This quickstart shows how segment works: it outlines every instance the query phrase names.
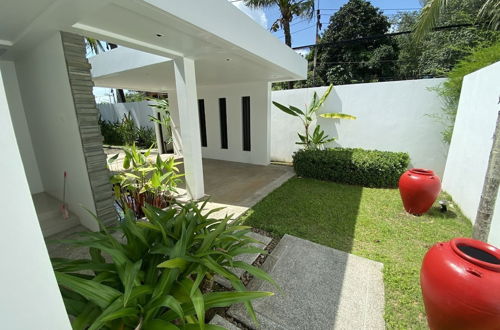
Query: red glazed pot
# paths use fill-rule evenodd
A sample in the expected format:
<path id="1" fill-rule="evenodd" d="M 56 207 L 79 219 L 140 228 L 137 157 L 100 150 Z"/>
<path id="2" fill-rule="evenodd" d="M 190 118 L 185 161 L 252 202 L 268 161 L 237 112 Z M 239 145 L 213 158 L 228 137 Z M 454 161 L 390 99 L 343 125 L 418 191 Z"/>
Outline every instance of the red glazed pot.
<path id="1" fill-rule="evenodd" d="M 422 291 L 429 327 L 434 330 L 442 330 L 447 329 L 459 330 L 463 329 L 488 330 L 500 329 L 500 249 L 480 241 L 466 238 L 457 238 L 448 242 L 435 244 L 426 254 L 423 261 L 420 277 Z"/>
<path id="2" fill-rule="evenodd" d="M 409 213 L 416 215 L 420 215 L 428 211 L 429 209 L 435 201 L 441 189 L 441 183 L 440 179 L 433 171 L 425 169 L 418 169 L 414 168 L 407 171 L 400 177 L 399 184 L 399 188 L 405 210 Z"/>

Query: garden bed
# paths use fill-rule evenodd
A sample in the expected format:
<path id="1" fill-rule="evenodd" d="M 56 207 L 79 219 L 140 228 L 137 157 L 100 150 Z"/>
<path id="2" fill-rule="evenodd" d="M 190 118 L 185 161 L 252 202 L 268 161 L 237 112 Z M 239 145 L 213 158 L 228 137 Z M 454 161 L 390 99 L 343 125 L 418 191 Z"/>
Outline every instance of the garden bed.
<path id="1" fill-rule="evenodd" d="M 293 178 L 252 208 L 246 215 L 246 224 L 265 230 L 277 235 L 291 234 L 321 244 L 384 263 L 385 307 L 386 327 L 390 329 L 398 328 L 427 329 L 427 324 L 419 284 L 419 274 L 421 261 L 428 248 L 437 242 L 461 236 L 471 236 L 471 222 L 455 207 L 451 207 L 447 213 L 441 213 L 438 206 L 433 207 L 429 212 L 419 217 L 412 216 L 404 212 L 398 189 L 382 189 L 366 188 L 308 179 Z M 449 198 L 444 193 L 440 198 Z"/>

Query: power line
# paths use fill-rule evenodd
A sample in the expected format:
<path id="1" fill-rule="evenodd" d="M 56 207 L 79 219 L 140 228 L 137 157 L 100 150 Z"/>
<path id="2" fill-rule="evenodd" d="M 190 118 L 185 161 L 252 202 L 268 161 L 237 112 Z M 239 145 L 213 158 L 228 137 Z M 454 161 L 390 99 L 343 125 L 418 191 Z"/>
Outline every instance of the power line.
<path id="1" fill-rule="evenodd" d="M 329 42 L 325 43 L 325 42 L 297 47 L 293 47 L 294 50 L 309 48 L 317 47 L 319 48 L 325 46 L 331 46 L 349 43 L 353 43 L 361 41 L 371 40 L 389 37 L 393 37 L 399 35 L 410 34 L 414 31 L 410 30 L 408 31 L 404 31 L 392 33 L 383 34 L 375 35 L 359 38 L 347 40 L 341 40 L 334 42 Z M 431 30 L 433 31 L 438 31 L 450 29 L 475 26 L 475 24 L 456 24 L 454 25 L 450 25 L 437 27 Z"/>

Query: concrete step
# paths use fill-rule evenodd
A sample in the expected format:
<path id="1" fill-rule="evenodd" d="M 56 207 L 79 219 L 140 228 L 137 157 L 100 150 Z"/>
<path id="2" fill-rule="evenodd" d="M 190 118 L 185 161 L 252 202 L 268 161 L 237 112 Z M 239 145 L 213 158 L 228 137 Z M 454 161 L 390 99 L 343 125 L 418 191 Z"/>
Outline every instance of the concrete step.
<path id="1" fill-rule="evenodd" d="M 312 329 L 381 330 L 385 329 L 384 316 L 384 288 L 382 272 L 383 264 L 340 251 L 289 235 L 285 235 L 261 267 L 280 285 L 281 291 L 276 290 L 272 285 L 255 278 L 246 286 L 250 290 L 275 292 L 274 296 L 252 301 L 260 325 L 257 329 L 294 330 Z M 254 329 L 254 325 L 243 306 L 240 304 L 229 307 L 228 315 Z"/>
<path id="2" fill-rule="evenodd" d="M 44 237 L 47 237 L 58 233 L 67 230 L 80 224 L 78 217 L 70 212 L 68 219 L 65 219 L 61 211 L 62 201 L 59 200 L 44 192 L 32 196 L 39 221 Z"/>

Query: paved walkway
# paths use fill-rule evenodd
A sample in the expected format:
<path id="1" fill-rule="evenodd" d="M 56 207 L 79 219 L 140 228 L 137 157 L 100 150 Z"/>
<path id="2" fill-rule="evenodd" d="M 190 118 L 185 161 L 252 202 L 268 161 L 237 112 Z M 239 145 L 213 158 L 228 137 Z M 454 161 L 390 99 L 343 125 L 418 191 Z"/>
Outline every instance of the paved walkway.
<path id="1" fill-rule="evenodd" d="M 269 283 L 254 279 L 248 285 L 249 290 L 270 291 L 276 292 L 275 296 L 257 300 L 253 304 L 260 323 L 259 329 L 301 330 L 312 329 L 324 330 L 331 329 L 364 329 L 376 330 L 385 328 L 383 316 L 384 310 L 384 290 L 382 272 L 382 264 L 289 235 L 285 235 L 262 266 L 278 283 L 283 291 L 279 292 Z M 255 328 L 242 305 L 230 307 L 228 314 L 251 328 Z"/>

